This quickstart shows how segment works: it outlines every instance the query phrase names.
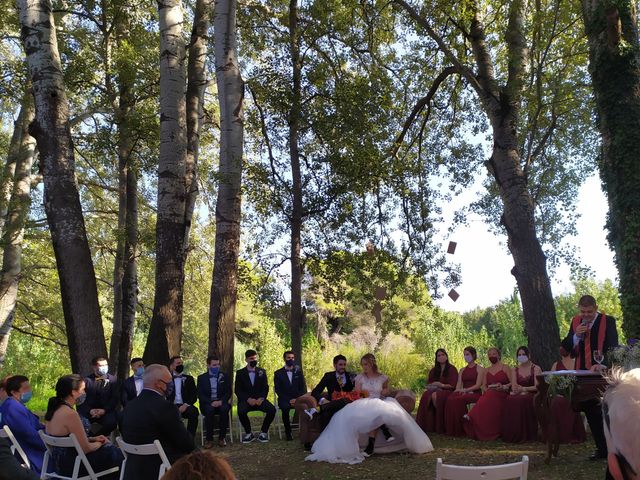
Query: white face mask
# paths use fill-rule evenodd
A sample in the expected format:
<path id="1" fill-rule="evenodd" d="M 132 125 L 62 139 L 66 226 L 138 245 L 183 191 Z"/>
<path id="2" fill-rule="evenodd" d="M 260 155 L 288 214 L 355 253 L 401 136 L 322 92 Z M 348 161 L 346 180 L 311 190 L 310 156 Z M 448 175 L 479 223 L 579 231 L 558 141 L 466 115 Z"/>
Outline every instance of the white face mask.
<path id="1" fill-rule="evenodd" d="M 528 356 L 526 355 L 519 355 L 517 358 L 518 363 L 522 364 L 527 362 L 528 360 Z"/>
<path id="2" fill-rule="evenodd" d="M 467 363 L 471 363 L 473 360 L 473 356 L 471 355 L 464 355 L 464 359 Z"/>

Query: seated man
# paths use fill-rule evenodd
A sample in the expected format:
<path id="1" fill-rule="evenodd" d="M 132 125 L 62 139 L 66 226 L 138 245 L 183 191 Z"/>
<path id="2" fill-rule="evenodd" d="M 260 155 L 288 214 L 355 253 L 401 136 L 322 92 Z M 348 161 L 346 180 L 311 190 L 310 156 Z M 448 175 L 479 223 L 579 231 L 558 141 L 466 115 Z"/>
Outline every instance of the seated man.
<path id="1" fill-rule="evenodd" d="M 5 389 L 7 397 L 0 407 L 0 427 L 8 425 L 29 460 L 32 469 L 39 474 L 43 463 L 43 458 L 46 448 L 39 435 L 38 431 L 44 428 L 37 416 L 30 411 L 25 405 L 32 398 L 32 390 L 27 377 L 20 375 L 15 375 L 6 380 Z"/>
<path id="2" fill-rule="evenodd" d="M 123 381 L 121 389 L 121 403 L 123 408 L 126 407 L 127 403 L 137 397 L 143 389 L 143 384 L 144 362 L 142 358 L 136 357 L 131 359 L 130 365 L 133 375 Z"/>
<path id="3" fill-rule="evenodd" d="M 295 354 L 291 351 L 286 351 L 283 355 L 285 366 L 274 372 L 274 387 L 277 397 L 278 405 L 282 413 L 282 418 L 285 430 L 286 438 L 288 441 L 292 440 L 291 426 L 290 421 L 290 410 L 294 408 L 294 405 L 297 398 L 306 393 L 307 390 L 304 376 L 299 366 L 295 364 Z"/>
<path id="4" fill-rule="evenodd" d="M 143 375 L 144 388 L 138 397 L 128 403 L 124 411 L 121 427 L 122 437 L 125 442 L 138 445 L 152 443 L 158 439 L 171 463 L 196 449 L 193 438 L 186 429 L 182 421 L 177 407 L 172 403 L 166 400 L 167 389 L 173 380 L 167 367 L 157 364 L 147 366 Z M 154 455 L 148 456 L 133 455 L 128 457 L 123 480 L 157 479 L 161 462 L 159 457 Z"/>
<path id="5" fill-rule="evenodd" d="M 172 383 L 167 394 L 167 400 L 173 403 L 177 406 L 182 418 L 187 419 L 187 429 L 191 435 L 195 437 L 198 423 L 199 411 L 194 405 L 197 399 L 197 394 L 196 385 L 193 377 L 189 375 L 184 374 L 184 367 L 182 358 L 179 356 L 175 356 L 170 359 L 169 368 L 172 375 Z"/>
<path id="6" fill-rule="evenodd" d="M 604 433 L 608 450 L 608 471 L 607 478 L 612 478 L 616 480 L 640 480 L 640 417 L 640 367 L 624 373 L 620 370 L 614 370 L 609 381 L 611 385 L 605 392 L 602 401 L 602 410 L 604 422 Z"/>
<path id="7" fill-rule="evenodd" d="M 96 357 L 92 359 L 93 373 L 85 378 L 85 390 L 87 395 L 86 399 L 77 409 L 78 413 L 87 420 L 91 426 L 90 431 L 91 436 L 108 435 L 116 428 L 117 422 L 117 416 L 116 409 L 120 399 L 119 386 L 116 377 L 108 373 L 108 363 L 106 358 L 102 357 Z"/>
<path id="8" fill-rule="evenodd" d="M 219 415 L 219 426 L 218 445 L 222 447 L 226 446 L 226 434 L 228 426 L 230 405 L 231 387 L 228 376 L 224 372 L 220 371 L 220 361 L 217 356 L 213 355 L 207 357 L 207 371 L 197 377 L 197 386 L 199 402 L 201 411 L 205 418 L 205 441 L 204 448 L 211 448 L 213 444 L 214 416 Z"/>
<path id="9" fill-rule="evenodd" d="M 355 378 L 355 374 L 352 374 L 346 371 L 347 361 L 345 356 L 339 354 L 333 358 L 334 371 L 325 373 L 318 385 L 312 390 L 311 394 L 322 408 L 320 408 L 320 420 L 322 428 L 324 429 L 333 415 L 349 402 L 345 399 L 331 400 L 333 396 L 334 392 L 350 392 L 356 387 L 352 378 Z M 304 412 L 311 417 L 316 413 L 318 409 L 313 408 Z M 322 396 L 325 389 L 327 390 L 328 400 Z"/>
<path id="10" fill-rule="evenodd" d="M 248 412 L 258 410 L 263 411 L 265 415 L 260 434 L 257 437 L 260 442 L 269 442 L 268 430 L 275 416 L 275 408 L 267 399 L 269 389 L 268 382 L 265 370 L 257 366 L 257 351 L 249 349 L 245 353 L 246 367 L 237 371 L 236 374 L 234 390 L 238 400 L 237 411 L 240 422 L 245 430 L 245 434 L 242 438 L 241 443 L 251 443 L 255 438 L 252 432 L 250 421 L 248 417 Z"/>

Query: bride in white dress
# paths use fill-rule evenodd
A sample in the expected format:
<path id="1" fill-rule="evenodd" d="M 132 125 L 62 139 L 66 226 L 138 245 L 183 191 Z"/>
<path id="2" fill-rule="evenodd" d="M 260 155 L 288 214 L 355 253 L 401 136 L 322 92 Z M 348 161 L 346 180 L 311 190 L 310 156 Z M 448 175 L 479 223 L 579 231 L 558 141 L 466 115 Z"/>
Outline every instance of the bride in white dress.
<path id="1" fill-rule="evenodd" d="M 414 453 L 426 453 L 434 449 L 428 437 L 416 423 L 412 416 L 392 397 L 382 398 L 388 383 L 388 377 L 378 373 L 374 355 L 366 354 L 361 362 L 366 373 L 356 376 L 356 390 L 367 390 L 368 398 L 360 399 L 348 404 L 334 415 L 328 425 L 312 446 L 312 454 L 306 457 L 306 460 L 353 464 L 362 462 L 366 455 L 360 451 L 359 439 L 369 437 L 370 433 L 376 432 L 382 425 L 386 425 L 394 437 L 393 446 L 379 450 L 390 451 L 407 450 Z"/>

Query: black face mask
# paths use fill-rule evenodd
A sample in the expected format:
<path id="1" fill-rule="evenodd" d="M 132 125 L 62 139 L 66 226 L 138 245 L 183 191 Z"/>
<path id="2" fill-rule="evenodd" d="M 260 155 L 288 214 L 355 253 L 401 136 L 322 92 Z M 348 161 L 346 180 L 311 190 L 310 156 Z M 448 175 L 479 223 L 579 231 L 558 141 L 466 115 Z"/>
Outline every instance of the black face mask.
<path id="1" fill-rule="evenodd" d="M 256 361 L 258 360 L 253 360 L 249 362 L 249 366 L 252 368 L 255 368 L 256 367 L 258 362 Z"/>
<path id="2" fill-rule="evenodd" d="M 177 365 L 175 369 L 176 373 L 181 374 L 184 370 L 184 365 Z"/>

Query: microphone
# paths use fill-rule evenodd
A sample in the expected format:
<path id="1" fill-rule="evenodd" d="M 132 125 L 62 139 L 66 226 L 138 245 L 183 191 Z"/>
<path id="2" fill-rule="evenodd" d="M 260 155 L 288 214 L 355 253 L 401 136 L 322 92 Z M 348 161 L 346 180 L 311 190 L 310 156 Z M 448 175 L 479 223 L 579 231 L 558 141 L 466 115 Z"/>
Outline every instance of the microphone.
<path id="1" fill-rule="evenodd" d="M 587 319 L 583 317 L 581 320 L 581 325 L 583 326 L 587 326 L 589 322 L 588 321 Z M 580 340 L 584 340 L 586 336 L 586 332 L 583 333 L 579 335 L 578 336 Z"/>

